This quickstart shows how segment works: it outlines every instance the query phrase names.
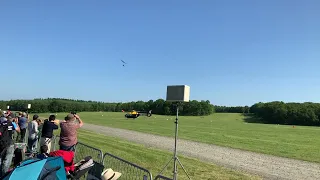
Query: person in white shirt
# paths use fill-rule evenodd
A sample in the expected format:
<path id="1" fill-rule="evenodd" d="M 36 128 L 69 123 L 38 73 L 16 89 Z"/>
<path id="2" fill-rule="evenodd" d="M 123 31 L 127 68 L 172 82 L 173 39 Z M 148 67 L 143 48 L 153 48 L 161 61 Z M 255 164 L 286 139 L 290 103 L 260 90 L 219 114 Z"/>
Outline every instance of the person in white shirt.
<path id="1" fill-rule="evenodd" d="M 35 152 L 37 150 L 38 134 L 39 130 L 38 132 L 38 125 L 37 121 L 39 118 L 39 116 L 38 115 L 34 115 L 33 118 L 33 120 L 28 123 L 28 130 L 29 134 L 28 139 L 28 150 L 31 152 Z"/>

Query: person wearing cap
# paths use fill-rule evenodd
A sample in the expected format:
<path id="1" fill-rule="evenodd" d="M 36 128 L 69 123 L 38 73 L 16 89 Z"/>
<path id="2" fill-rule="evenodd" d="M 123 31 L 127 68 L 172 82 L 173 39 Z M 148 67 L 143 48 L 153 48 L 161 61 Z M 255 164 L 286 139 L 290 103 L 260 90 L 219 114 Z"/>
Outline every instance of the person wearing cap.
<path id="1" fill-rule="evenodd" d="M 3 111 L 0 111 L 0 123 L 1 123 L 5 121 L 7 121 L 7 117 L 6 119 L 5 114 Z"/>
<path id="2" fill-rule="evenodd" d="M 20 113 L 21 115 L 21 117 L 19 117 L 19 118 L 18 123 L 18 124 L 20 128 L 20 138 L 19 142 L 24 142 L 27 128 L 28 124 L 27 114 L 24 111 L 23 113 L 19 112 L 19 116 L 20 116 Z"/>
<path id="3" fill-rule="evenodd" d="M 60 128 L 61 128 L 59 144 L 60 146 L 60 150 L 71 151 L 75 151 L 75 146 L 77 143 L 77 129 L 78 129 L 83 126 L 83 122 L 79 116 L 75 114 L 73 114 L 69 113 L 66 118 L 65 116 L 65 121 L 62 121 L 60 124 Z"/>
<path id="4" fill-rule="evenodd" d="M 39 118 L 39 116 L 35 114 L 33 117 L 33 120 L 29 122 L 28 127 L 29 136 L 28 137 L 28 148 L 30 152 L 35 152 L 37 147 L 38 133 L 39 132 L 38 129 L 38 125 L 37 121 Z"/>
<path id="5" fill-rule="evenodd" d="M 13 126 L 12 139 L 14 140 L 16 139 L 14 135 L 18 133 L 20 133 L 20 131 L 21 131 L 19 126 L 18 123 L 18 118 L 15 114 L 11 113 L 7 118 L 8 120 L 12 122 Z"/>

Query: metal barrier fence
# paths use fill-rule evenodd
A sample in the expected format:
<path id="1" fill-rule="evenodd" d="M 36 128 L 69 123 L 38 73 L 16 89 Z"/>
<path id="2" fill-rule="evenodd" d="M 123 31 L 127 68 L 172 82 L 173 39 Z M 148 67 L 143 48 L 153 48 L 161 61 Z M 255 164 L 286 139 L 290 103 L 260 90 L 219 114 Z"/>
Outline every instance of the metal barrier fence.
<path id="1" fill-rule="evenodd" d="M 123 179 L 126 180 L 152 180 L 152 175 L 150 171 L 132 163 L 113 155 L 109 153 L 105 153 L 103 159 L 103 164 L 105 167 L 106 168 L 111 168 L 115 171 L 120 172 L 122 173 L 121 178 L 121 180 Z"/>
<path id="2" fill-rule="evenodd" d="M 59 143 L 60 137 L 59 136 L 55 136 L 52 142 L 54 144 L 51 144 L 51 148 L 52 146 L 51 151 L 59 150 L 60 146 L 59 148 Z"/>
<path id="3" fill-rule="evenodd" d="M 93 176 L 98 179 L 100 179 L 101 174 L 103 170 L 107 168 L 111 168 L 115 171 L 122 173 L 121 177 L 118 179 L 125 180 L 152 180 L 152 175 L 150 171 L 144 168 L 125 160 L 118 157 L 109 153 L 104 154 L 101 150 L 90 146 L 80 142 L 78 142 L 76 146 L 75 153 L 75 162 L 79 162 L 82 159 L 87 156 L 91 156 L 95 162 L 94 167 L 89 171 L 87 179 Z M 60 136 L 54 136 L 51 140 L 51 152 L 54 151 L 59 150 L 59 144 Z M 159 175 L 155 177 L 155 180 L 171 180 L 173 179 Z M 28 137 L 29 133 L 27 128 L 24 141 L 23 142 L 28 144 Z M 37 146 L 38 153 L 40 149 L 40 143 L 41 133 L 39 133 L 39 138 Z M 20 138 L 20 133 L 15 133 L 15 139 Z"/>
<path id="4" fill-rule="evenodd" d="M 103 152 L 99 149 L 93 147 L 80 142 L 78 142 L 75 148 L 75 162 L 77 162 L 81 160 L 82 159 L 87 156 L 91 156 L 92 158 L 95 162 L 102 163 L 103 157 Z M 59 136 L 55 136 L 51 146 L 52 146 L 51 151 L 59 150 L 59 142 L 60 138 Z"/>
<path id="5" fill-rule="evenodd" d="M 104 169 L 111 168 L 115 171 L 123 173 L 119 179 L 120 180 L 152 180 L 152 175 L 150 171 L 137 165 L 130 162 L 108 153 L 103 154 L 101 150 L 90 146 L 80 142 L 78 142 L 75 149 L 75 162 L 79 162 L 82 159 L 87 156 L 91 156 L 95 162 L 94 166 L 88 173 L 87 179 L 93 176 L 96 178 L 100 179 L 101 174 Z M 51 151 L 59 150 L 59 142 L 60 136 L 53 136 L 51 143 Z M 171 179 L 160 177 L 157 176 L 159 180 L 171 180 Z M 40 147 L 40 144 L 37 145 Z"/>
<path id="6" fill-rule="evenodd" d="M 91 156 L 94 161 L 100 163 L 102 163 L 103 156 L 103 152 L 101 150 L 90 146 L 82 143 L 80 142 L 78 142 L 76 146 L 75 155 L 75 162 L 79 162 L 82 159 L 87 156 Z"/>

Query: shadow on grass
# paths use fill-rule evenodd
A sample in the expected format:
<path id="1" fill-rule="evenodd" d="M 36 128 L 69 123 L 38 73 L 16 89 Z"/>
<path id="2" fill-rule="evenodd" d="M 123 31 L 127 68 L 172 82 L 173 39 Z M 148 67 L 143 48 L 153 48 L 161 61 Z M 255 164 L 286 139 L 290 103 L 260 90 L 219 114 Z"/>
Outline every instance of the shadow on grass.
<path id="1" fill-rule="evenodd" d="M 268 124 L 268 123 L 263 121 L 262 119 L 257 117 L 253 114 L 243 114 L 244 118 L 244 121 L 248 123 L 255 123 L 264 124 Z"/>

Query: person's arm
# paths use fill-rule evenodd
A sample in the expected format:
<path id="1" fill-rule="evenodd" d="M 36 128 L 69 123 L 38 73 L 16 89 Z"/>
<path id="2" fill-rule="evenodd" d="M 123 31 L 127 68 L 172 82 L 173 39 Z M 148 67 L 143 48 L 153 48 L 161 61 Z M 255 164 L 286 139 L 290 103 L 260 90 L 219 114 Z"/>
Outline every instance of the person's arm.
<path id="1" fill-rule="evenodd" d="M 18 132 L 19 134 L 20 132 L 20 127 L 18 126 L 19 125 L 14 122 L 12 122 L 12 124 L 14 128 L 14 130 Z"/>
<path id="2" fill-rule="evenodd" d="M 58 125 L 54 123 L 52 123 L 52 128 L 55 129 L 53 130 L 58 129 Z"/>
<path id="3" fill-rule="evenodd" d="M 59 124 L 64 123 L 67 121 L 65 120 L 59 120 Z"/>
<path id="4" fill-rule="evenodd" d="M 52 122 L 56 125 L 57 125 L 61 124 L 59 123 L 63 121 L 57 119 Z"/>
<path id="5" fill-rule="evenodd" d="M 38 123 L 37 122 L 33 123 L 34 125 L 34 130 L 37 135 L 39 131 L 38 128 Z"/>
<path id="6" fill-rule="evenodd" d="M 79 122 L 79 127 L 81 128 L 83 125 L 84 124 L 80 117 L 77 115 L 75 115 L 76 118 Z"/>

